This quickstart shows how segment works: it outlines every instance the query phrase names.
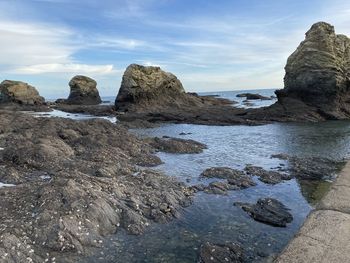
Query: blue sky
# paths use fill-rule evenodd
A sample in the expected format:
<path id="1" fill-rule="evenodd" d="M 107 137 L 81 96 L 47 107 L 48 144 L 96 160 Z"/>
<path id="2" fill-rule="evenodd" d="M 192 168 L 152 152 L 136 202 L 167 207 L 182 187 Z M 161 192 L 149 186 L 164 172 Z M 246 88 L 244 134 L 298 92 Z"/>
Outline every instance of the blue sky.
<path id="1" fill-rule="evenodd" d="M 307 1 L 292 0 L 191 0 L 83 0 L 0 0 L 0 79 L 12 79 L 25 81 L 37 87 L 42 95 L 49 98 L 64 97 L 69 93 L 68 80 L 76 74 L 87 75 L 97 80 L 100 93 L 104 96 L 113 96 L 117 94 L 123 72 L 129 64 L 158 65 L 178 76 L 187 91 L 216 91 L 242 89 L 283 88 L 284 66 L 288 57 L 304 38 L 304 34 L 314 22 L 325 21 L 334 25 L 338 33 L 350 35 L 350 1 L 311 0 Z"/>

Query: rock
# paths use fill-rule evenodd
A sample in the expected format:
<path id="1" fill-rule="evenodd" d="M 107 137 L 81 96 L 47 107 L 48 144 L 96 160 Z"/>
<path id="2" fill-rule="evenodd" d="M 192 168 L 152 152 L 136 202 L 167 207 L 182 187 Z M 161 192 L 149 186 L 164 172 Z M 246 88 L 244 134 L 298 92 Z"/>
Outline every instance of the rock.
<path id="1" fill-rule="evenodd" d="M 68 104 L 89 105 L 93 105 L 100 104 L 102 101 L 100 97 L 99 93 L 96 87 L 97 85 L 96 81 L 90 78 L 85 76 L 77 75 L 71 79 L 69 83 L 70 89 L 70 94 L 68 98 L 68 99 L 64 102 Z"/>
<path id="2" fill-rule="evenodd" d="M 186 94 L 181 82 L 172 73 L 165 72 L 158 67 L 149 67 L 133 64 L 128 66 L 123 76 L 122 83 L 118 94 L 115 103 L 116 108 L 121 111 L 132 110 L 138 110 L 149 107 L 156 108 L 170 107 L 170 106 L 182 103 L 184 99 L 191 97 L 195 98 L 195 95 Z"/>
<path id="3" fill-rule="evenodd" d="M 255 220 L 260 222 L 274 226 L 281 227 L 286 227 L 287 223 L 292 223 L 293 217 L 290 213 L 288 208 L 285 207 L 282 203 L 275 199 L 271 198 L 260 198 L 256 204 L 242 203 L 238 202 L 234 203 L 235 206 L 239 206 L 246 212 Z"/>
<path id="4" fill-rule="evenodd" d="M 243 251 L 242 247 L 238 244 L 229 242 L 227 242 L 224 244 L 215 244 L 207 242 L 206 243 L 202 245 L 200 249 L 200 253 L 198 261 L 198 263 L 223 263 L 227 262 L 236 263 L 240 263 L 244 261 L 243 258 Z"/>
<path id="5" fill-rule="evenodd" d="M 306 35 L 305 39 L 288 59 L 285 69 L 286 73 L 284 78 L 285 88 L 276 92 L 279 102 L 283 105 L 289 106 L 285 98 L 293 98 L 301 101 L 313 108 L 326 119 L 341 119 L 350 117 L 350 39 L 343 35 L 336 35 L 333 26 L 324 22 L 320 22 L 313 25 Z"/>
<path id="6" fill-rule="evenodd" d="M 289 180 L 293 177 L 289 175 L 284 173 L 280 173 L 275 171 L 268 171 L 264 169 L 261 167 L 249 165 L 248 164 L 245 168 L 245 170 L 249 175 L 258 176 L 260 181 L 261 181 L 268 184 L 276 184 L 281 182 L 284 180 Z"/>
<path id="7" fill-rule="evenodd" d="M 153 165 L 159 158 L 154 155 L 155 150 L 147 140 L 138 138 L 122 127 L 100 119 L 81 121 L 59 118 L 36 118 L 28 114 L 17 112 L 0 110 L 0 125 L 1 145 L 0 164 L 7 169 L 0 169 L 0 182 L 17 184 L 10 188 L 0 187 L 0 220 L 2 224 L 0 231 L 0 247 L 1 257 L 8 254 L 10 262 L 26 262 L 29 256 L 36 262 L 44 262 L 48 255 L 54 254 L 57 262 L 76 262 L 77 257 L 83 257 L 93 252 L 95 247 L 102 247 L 106 237 L 123 229 L 130 234 L 142 234 L 146 227 L 153 222 L 167 222 L 178 216 L 182 208 L 191 204 L 191 197 L 194 191 L 184 184 L 162 173 L 137 167 L 140 163 Z M 15 245 L 18 253 L 12 252 Z"/>
<path id="8" fill-rule="evenodd" d="M 229 184 L 225 182 L 215 181 L 216 182 L 211 182 L 209 185 L 204 188 L 204 192 L 208 194 L 226 195 L 228 190 L 238 190 L 239 188 L 233 185 Z"/>
<path id="9" fill-rule="evenodd" d="M 256 184 L 252 179 L 252 178 L 241 171 L 226 167 L 212 167 L 214 168 L 209 168 L 202 172 L 201 176 L 204 177 L 210 178 L 227 179 L 229 184 L 238 188 L 239 189 L 247 188 L 251 186 L 255 186 Z"/>
<path id="10" fill-rule="evenodd" d="M 28 84 L 20 81 L 4 80 L 0 85 L 0 103 L 10 103 L 12 102 L 25 105 L 41 105 L 45 103 L 45 101 L 43 97 L 41 97 L 36 89 Z"/>
<path id="11" fill-rule="evenodd" d="M 270 100 L 273 98 L 269 97 L 263 96 L 259 94 L 253 93 L 240 93 L 242 94 L 237 94 L 236 97 L 246 97 L 247 100 Z"/>
<path id="12" fill-rule="evenodd" d="M 165 138 L 161 138 L 155 137 L 155 138 L 151 140 L 150 144 L 159 151 L 163 152 L 172 153 L 180 153 L 184 154 L 186 153 L 188 154 L 199 153 L 203 152 L 204 149 L 207 149 L 206 145 L 193 140 L 188 140 L 184 139 L 167 137 Z"/>
<path id="13" fill-rule="evenodd" d="M 300 179 L 309 180 L 333 180 L 336 176 L 337 172 L 339 172 L 344 165 L 344 161 L 337 161 L 325 158 L 315 157 L 300 157 L 292 156 L 285 154 L 277 154 L 270 157 L 288 161 L 288 166 L 284 169 L 290 173 L 291 177 L 295 177 Z"/>

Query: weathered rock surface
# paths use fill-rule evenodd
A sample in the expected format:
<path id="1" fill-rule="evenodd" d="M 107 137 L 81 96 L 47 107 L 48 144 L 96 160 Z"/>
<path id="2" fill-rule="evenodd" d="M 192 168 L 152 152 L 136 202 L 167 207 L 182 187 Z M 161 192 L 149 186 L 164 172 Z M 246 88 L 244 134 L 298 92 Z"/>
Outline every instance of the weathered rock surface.
<path id="1" fill-rule="evenodd" d="M 201 175 L 203 177 L 210 178 L 227 179 L 228 183 L 229 184 L 239 189 L 247 188 L 251 186 L 255 186 L 256 184 L 249 175 L 247 175 L 242 171 L 234 169 L 227 167 L 212 167 L 214 168 L 209 168 L 202 172 Z"/>
<path id="2" fill-rule="evenodd" d="M 126 129 L 103 120 L 76 121 L 57 118 L 37 118 L 18 112 L 0 111 L 0 133 L 2 149 L 0 155 L 0 182 L 13 183 L 16 187 L 0 188 L 0 223 L 0 249 L 3 262 L 43 262 L 47 261 L 66 262 L 76 262 L 75 257 L 89 254 L 94 248 L 103 246 L 106 236 L 124 228 L 129 234 L 141 234 L 147 226 L 153 222 L 166 222 L 179 215 L 182 206 L 190 205 L 193 191 L 184 185 L 161 173 L 150 170 L 139 169 L 137 165 L 152 166 L 162 161 L 152 153 L 156 152 L 147 140 L 139 139 L 128 133 Z M 16 253 L 12 250 L 15 245 Z"/>
<path id="3" fill-rule="evenodd" d="M 0 85 L 0 103 L 16 103 L 26 105 L 41 105 L 45 103 L 45 101 L 43 97 L 41 97 L 36 89 L 28 84 L 20 81 L 4 80 Z"/>
<path id="4" fill-rule="evenodd" d="M 284 154 L 277 154 L 270 157 L 288 161 L 288 166 L 283 169 L 289 173 L 291 177 L 295 177 L 300 179 L 309 180 L 332 180 L 335 178 L 337 171 L 338 173 L 345 163 L 342 161 L 337 161 L 325 158 L 313 157 L 302 157 L 292 156 Z"/>
<path id="5" fill-rule="evenodd" d="M 242 247 L 239 244 L 233 243 L 228 242 L 224 244 L 214 244 L 207 242 L 206 243 L 202 245 L 200 249 L 200 253 L 198 261 L 198 263 L 223 263 L 227 262 L 238 263 L 244 262 L 243 251 Z"/>
<path id="6" fill-rule="evenodd" d="M 283 181 L 284 180 L 289 180 L 293 177 L 291 175 L 274 171 L 269 171 L 257 166 L 247 165 L 245 168 L 246 173 L 253 176 L 258 176 L 260 181 L 261 181 L 268 184 L 277 184 Z"/>
<path id="7" fill-rule="evenodd" d="M 332 25 L 324 22 L 320 22 L 313 25 L 306 35 L 305 39 L 299 46 L 295 52 L 289 57 L 285 68 L 286 72 L 284 80 L 285 84 L 284 89 L 276 92 L 279 102 L 285 106 L 285 98 L 293 98 L 301 101 L 307 105 L 314 108 L 321 116 L 327 119 L 341 119 L 350 117 L 350 39 L 343 35 L 337 35 Z"/>
<path id="8" fill-rule="evenodd" d="M 69 83 L 70 89 L 70 94 L 67 100 L 63 102 L 69 104 L 88 105 L 93 105 L 100 104 L 102 101 L 100 97 L 99 93 L 97 89 L 97 85 L 96 81 L 86 76 L 77 75 L 71 79 Z"/>
<path id="9" fill-rule="evenodd" d="M 173 137 L 165 138 L 159 138 L 158 137 L 151 139 L 151 140 L 150 144 L 156 149 L 163 152 L 172 153 L 177 153 L 186 154 L 199 153 L 203 152 L 204 149 L 208 149 L 206 145 L 193 140 L 188 139 L 172 138 Z"/>
<path id="10" fill-rule="evenodd" d="M 282 203 L 275 199 L 271 198 L 266 198 L 262 199 L 259 199 L 256 204 L 243 203 L 237 202 L 233 205 L 239 206 L 246 212 L 255 220 L 260 222 L 274 226 L 281 227 L 286 227 L 287 223 L 292 223 L 293 217 L 290 213 L 288 208 L 285 207 Z"/>

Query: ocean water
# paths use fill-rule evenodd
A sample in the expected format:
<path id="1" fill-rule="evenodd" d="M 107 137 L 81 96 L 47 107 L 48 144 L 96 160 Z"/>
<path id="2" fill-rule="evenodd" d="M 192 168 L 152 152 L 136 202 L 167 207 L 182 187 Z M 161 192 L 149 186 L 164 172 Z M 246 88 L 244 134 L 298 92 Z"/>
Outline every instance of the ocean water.
<path id="1" fill-rule="evenodd" d="M 200 245 L 207 241 L 221 243 L 228 241 L 239 242 L 243 247 L 248 257 L 248 262 L 263 262 L 268 257 L 279 253 L 298 230 L 313 207 L 322 198 L 329 188 L 331 183 L 327 181 L 303 181 L 294 179 L 275 185 L 268 185 L 256 179 L 257 185 L 244 190 L 232 191 L 225 196 L 200 193 L 195 196 L 193 204 L 189 207 L 182 210 L 180 217 L 167 224 L 152 224 L 143 235 L 139 236 L 128 235 L 122 231 L 106 238 L 104 248 L 97 250 L 94 256 L 87 258 L 81 258 L 81 262 L 109 262 L 113 263 L 136 262 L 197 262 Z M 166 124 L 156 128 L 148 129 L 136 129 L 130 130 L 138 136 L 153 137 L 169 136 L 195 140 L 206 144 L 208 148 L 203 153 L 182 155 L 162 153 L 157 154 L 165 163 L 155 168 L 188 184 L 206 183 L 210 182 L 199 177 L 200 173 L 208 167 L 226 166 L 242 170 L 247 164 L 261 166 L 267 169 L 273 169 L 286 162 L 278 159 L 271 158 L 271 155 L 282 153 L 300 157 L 324 157 L 340 161 L 350 157 L 350 121 L 329 121 L 317 123 L 276 123 L 258 126 L 213 126 L 182 124 Z M 262 197 L 273 197 L 285 204 L 290 210 L 294 219 L 286 228 L 273 227 L 253 220 L 241 209 L 233 205 L 234 202 L 255 202 Z M 235 97 L 238 93 L 247 91 L 235 91 L 233 92 L 219 92 L 207 93 L 202 95 L 215 95 L 237 101 L 241 101 L 237 105 L 244 108 L 243 99 Z M 254 107 L 269 106 L 273 101 L 254 101 Z M 273 95 L 273 90 L 248 91 L 267 96 Z M 86 116 L 74 115 L 75 120 Z M 181 132 L 190 133 L 182 137 Z M 109 98 L 113 102 L 115 98 Z"/>

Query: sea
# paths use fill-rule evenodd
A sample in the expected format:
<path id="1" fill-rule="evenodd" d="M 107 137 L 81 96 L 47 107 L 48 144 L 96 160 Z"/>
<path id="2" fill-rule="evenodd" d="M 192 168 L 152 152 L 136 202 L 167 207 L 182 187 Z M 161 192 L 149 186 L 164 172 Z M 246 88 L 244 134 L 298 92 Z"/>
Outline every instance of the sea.
<path id="1" fill-rule="evenodd" d="M 128 235 L 123 231 L 106 238 L 104 248 L 99 250 L 95 256 L 81 259 L 81 262 L 197 262 L 200 245 L 207 241 L 212 243 L 239 242 L 244 249 L 249 262 L 266 262 L 281 251 L 296 233 L 309 213 L 330 187 L 331 182 L 326 180 L 307 182 L 294 179 L 274 185 L 268 185 L 254 178 L 258 185 L 243 190 L 231 191 L 226 195 L 217 195 L 198 193 L 190 207 L 183 209 L 180 217 L 166 224 L 152 224 L 142 236 Z M 194 140 L 207 144 L 208 148 L 201 154 L 181 154 L 158 153 L 164 164 L 154 168 L 189 184 L 210 183 L 210 179 L 204 180 L 199 176 L 206 168 L 224 166 L 242 170 L 248 164 L 259 166 L 271 171 L 282 165 L 286 165 L 285 161 L 270 157 L 281 153 L 299 157 L 322 157 L 340 161 L 350 157 L 350 121 L 328 121 L 317 123 L 275 123 L 257 126 L 213 126 L 186 124 L 164 124 L 157 128 L 141 129 L 132 129 L 131 132 L 142 137 L 168 136 Z M 290 210 L 294 220 L 284 228 L 267 225 L 253 220 L 240 208 L 232 205 L 236 202 L 246 202 L 255 203 L 259 198 L 272 197 L 282 202 Z M 252 101 L 247 105 L 243 98 L 236 98 L 237 94 L 244 92 L 258 93 L 265 96 L 273 96 L 275 90 L 257 90 L 253 91 L 236 91 L 203 93 L 199 95 L 215 95 L 235 101 L 235 107 L 261 107 L 270 105 L 277 100 Z M 93 117 L 74 114 L 67 117 L 79 120 Z M 102 98 L 107 103 L 113 103 L 114 97 Z"/>

